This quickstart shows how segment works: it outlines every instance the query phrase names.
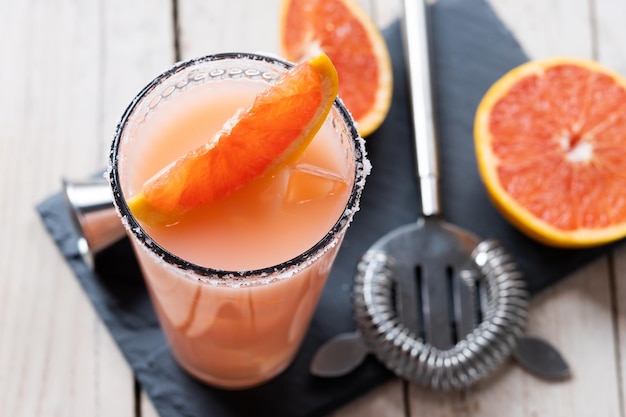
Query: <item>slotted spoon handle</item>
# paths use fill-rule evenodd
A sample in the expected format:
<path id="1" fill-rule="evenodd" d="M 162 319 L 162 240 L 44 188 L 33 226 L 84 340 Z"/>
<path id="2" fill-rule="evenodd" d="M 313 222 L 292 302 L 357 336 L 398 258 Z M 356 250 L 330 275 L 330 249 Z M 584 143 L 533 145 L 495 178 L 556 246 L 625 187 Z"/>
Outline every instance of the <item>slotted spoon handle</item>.
<path id="1" fill-rule="evenodd" d="M 431 216 L 440 214 L 440 205 L 438 189 L 438 180 L 439 174 L 436 139 L 436 133 L 431 70 L 430 65 L 429 30 L 427 15 L 428 11 L 425 0 L 404 0 L 404 18 L 403 22 L 406 69 L 409 74 L 408 80 L 411 109 L 417 166 L 417 175 L 420 185 L 420 193 L 423 216 Z"/>

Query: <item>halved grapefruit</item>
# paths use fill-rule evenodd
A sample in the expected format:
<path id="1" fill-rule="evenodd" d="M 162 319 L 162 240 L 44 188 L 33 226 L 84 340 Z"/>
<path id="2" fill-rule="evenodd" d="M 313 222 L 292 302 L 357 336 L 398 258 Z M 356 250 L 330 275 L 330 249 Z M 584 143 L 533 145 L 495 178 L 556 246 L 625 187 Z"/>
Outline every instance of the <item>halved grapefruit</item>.
<path id="1" fill-rule="evenodd" d="M 339 75 L 339 95 L 357 123 L 359 132 L 365 138 L 380 126 L 389 111 L 392 93 L 392 74 L 391 63 L 387 46 L 379 30 L 364 9 L 354 0 L 283 0 L 281 16 L 281 31 L 280 36 L 282 52 L 287 59 L 297 62 L 321 48 L 331 59 Z"/>
<path id="2" fill-rule="evenodd" d="M 525 233 L 539 241 L 552 246 L 567 247 L 587 247 L 606 243 L 626 236 L 626 80 L 620 75 L 594 61 L 568 58 L 556 58 L 551 60 L 532 61 L 510 71 L 492 86 L 479 105 L 475 119 L 475 143 L 479 170 L 489 194 L 504 216 Z"/>

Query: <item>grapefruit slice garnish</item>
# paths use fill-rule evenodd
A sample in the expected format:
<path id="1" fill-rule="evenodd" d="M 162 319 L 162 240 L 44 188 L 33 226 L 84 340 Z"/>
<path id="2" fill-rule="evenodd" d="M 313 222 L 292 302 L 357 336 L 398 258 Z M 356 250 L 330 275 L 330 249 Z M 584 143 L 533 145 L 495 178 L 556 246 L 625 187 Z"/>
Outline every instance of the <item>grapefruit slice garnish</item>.
<path id="1" fill-rule="evenodd" d="M 509 72 L 492 86 L 479 105 L 475 120 L 475 141 L 479 171 L 490 196 L 503 215 L 522 231 L 539 241 L 552 246 L 567 247 L 588 247 L 610 242 L 626 236 L 626 81 L 623 77 L 593 61 L 567 58 L 529 62 Z"/>
<path id="2" fill-rule="evenodd" d="M 291 68 L 277 79 L 275 83 L 257 95 L 253 104 L 228 121 L 220 132 L 205 145 L 191 151 L 162 170 L 144 184 L 143 189 L 126 202 L 136 219 L 153 225 L 174 223 L 183 214 L 189 210 L 207 205 L 234 192 L 262 175 L 296 160 L 304 151 L 324 122 L 337 95 L 338 85 L 337 72 L 327 55 L 321 54 Z"/>
<path id="3" fill-rule="evenodd" d="M 379 30 L 363 8 L 355 0 L 283 0 L 281 18 L 281 31 L 280 35 L 282 52 L 286 58 L 295 62 L 320 48 L 330 57 L 336 68 L 339 75 L 339 95 L 357 123 L 359 132 L 364 137 L 376 130 L 386 117 L 390 107 L 392 92 L 392 74 L 391 63 L 387 46 Z"/>

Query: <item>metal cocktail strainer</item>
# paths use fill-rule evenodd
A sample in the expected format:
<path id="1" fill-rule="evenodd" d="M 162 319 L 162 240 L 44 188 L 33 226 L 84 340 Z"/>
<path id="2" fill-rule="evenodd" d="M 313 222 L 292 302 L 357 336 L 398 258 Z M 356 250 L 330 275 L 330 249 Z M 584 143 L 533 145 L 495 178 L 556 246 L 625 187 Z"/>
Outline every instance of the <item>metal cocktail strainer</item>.
<path id="1" fill-rule="evenodd" d="M 400 377 L 436 389 L 460 389 L 469 387 L 489 375 L 512 354 L 527 369 L 544 378 L 562 378 L 569 374 L 568 367 L 556 350 L 542 340 L 524 336 L 527 321 L 528 295 L 522 275 L 506 250 L 495 240 L 482 241 L 470 233 L 440 219 L 436 138 L 430 76 L 427 8 L 423 0 L 405 0 L 404 33 L 418 172 L 423 217 L 416 222 L 391 231 L 376 242 L 363 256 L 357 268 L 353 291 L 353 310 L 359 331 L 337 336 L 321 347 L 312 361 L 311 372 L 315 375 L 329 377 L 346 374 L 359 365 L 370 351 L 389 369 Z"/>

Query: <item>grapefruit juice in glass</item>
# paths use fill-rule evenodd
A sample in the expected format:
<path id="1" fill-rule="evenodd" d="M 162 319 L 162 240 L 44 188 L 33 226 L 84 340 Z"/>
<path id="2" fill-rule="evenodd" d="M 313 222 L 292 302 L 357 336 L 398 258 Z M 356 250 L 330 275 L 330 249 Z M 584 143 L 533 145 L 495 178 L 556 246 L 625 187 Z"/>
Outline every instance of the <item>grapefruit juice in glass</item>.
<path id="1" fill-rule="evenodd" d="M 168 226 L 147 224 L 135 219 L 125 201 L 141 190 L 146 181 L 189 151 L 208 142 L 234 114 L 253 103 L 255 95 L 274 81 L 289 65 L 279 60 L 251 54 L 220 54 L 182 63 L 153 80 L 133 101 L 122 117 L 112 146 L 110 176 L 115 202 L 130 237 L 160 322 L 174 356 L 182 367 L 202 381 L 222 388 L 245 388 L 260 384 L 275 376 L 289 365 L 302 341 L 344 235 L 358 204 L 368 167 L 362 142 L 349 115 L 339 101 L 335 102 L 326 121 L 311 143 L 297 160 L 268 175 L 261 176 L 229 195 L 184 215 Z"/>

